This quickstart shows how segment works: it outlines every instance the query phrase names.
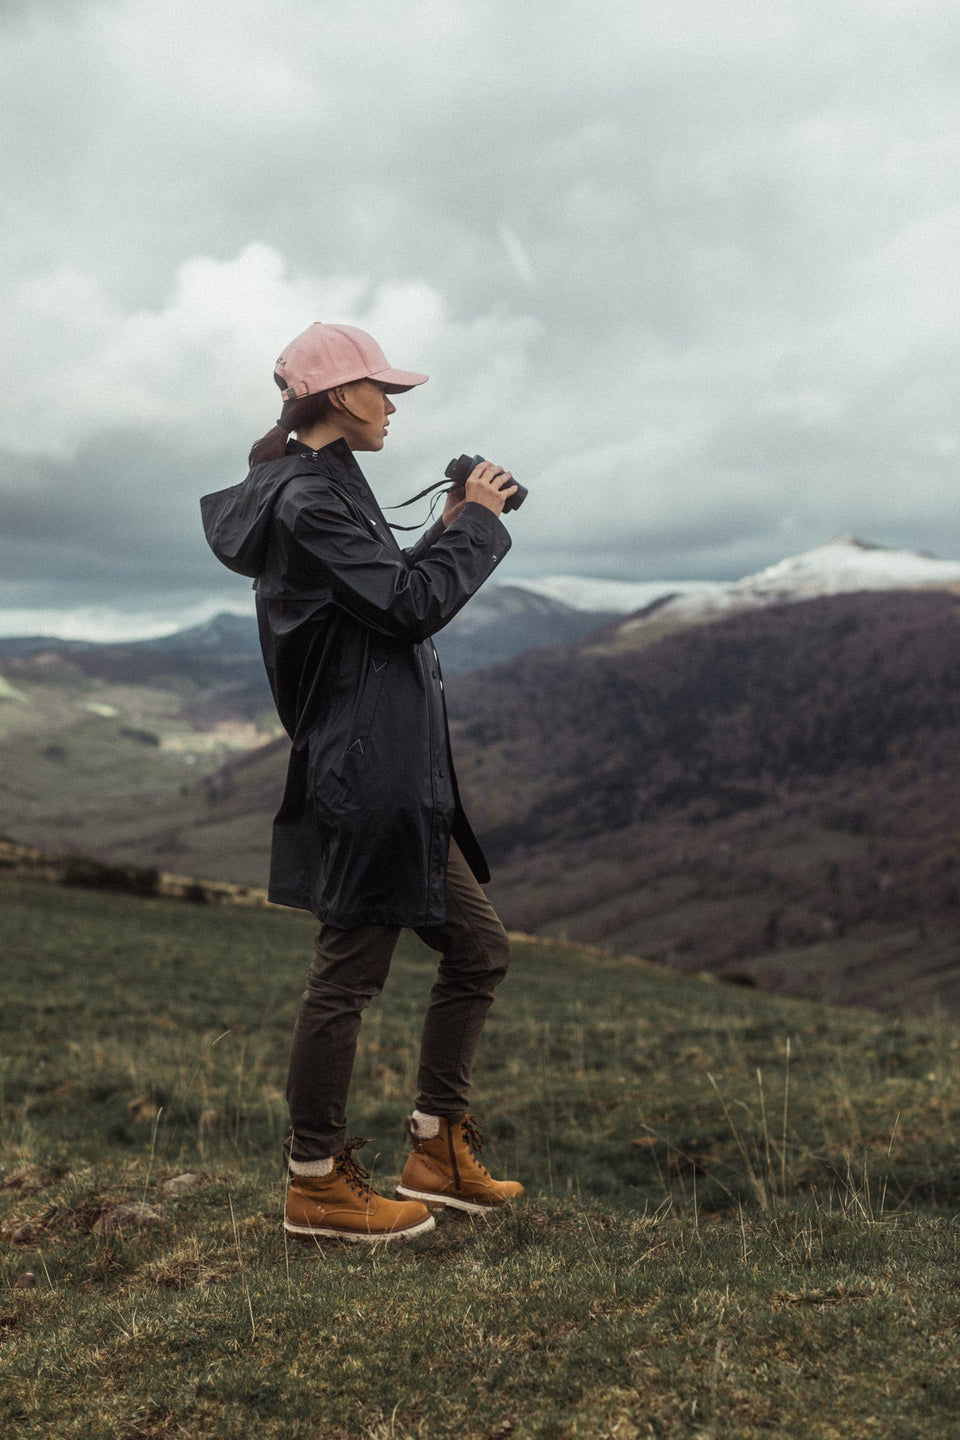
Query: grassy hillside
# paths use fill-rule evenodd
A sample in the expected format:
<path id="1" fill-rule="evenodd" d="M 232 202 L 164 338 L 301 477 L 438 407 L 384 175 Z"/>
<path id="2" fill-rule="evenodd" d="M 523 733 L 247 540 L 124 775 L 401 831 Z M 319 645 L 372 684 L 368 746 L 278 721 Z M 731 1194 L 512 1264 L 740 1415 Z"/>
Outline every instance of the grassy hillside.
<path id="1" fill-rule="evenodd" d="M 312 943 L 309 917 L 84 893 L 0 877 L 0 917 L 4 938 L 0 1183 L 1 1428 L 4 1435 L 132 1440 L 305 1436 L 321 1440 L 548 1440 L 651 1436 L 730 1440 L 776 1435 L 940 1440 L 952 1432 L 960 1398 L 956 1277 L 960 1031 L 776 998 L 557 945 L 521 944 L 491 1019 L 476 1091 L 491 1164 L 525 1180 L 530 1198 L 482 1224 L 445 1217 L 422 1241 L 359 1255 L 343 1246 L 286 1246 L 280 1229 L 284 1067 L 289 1030 Z M 402 1117 L 412 1094 L 418 1024 L 433 958 L 413 942 L 403 944 L 386 993 L 364 1022 L 352 1118 L 378 1180 L 389 1188 L 403 1160 Z M 178 1192 L 166 1183 L 189 1171 L 200 1182 Z M 124 1223 L 120 1202 L 149 1207 Z"/>

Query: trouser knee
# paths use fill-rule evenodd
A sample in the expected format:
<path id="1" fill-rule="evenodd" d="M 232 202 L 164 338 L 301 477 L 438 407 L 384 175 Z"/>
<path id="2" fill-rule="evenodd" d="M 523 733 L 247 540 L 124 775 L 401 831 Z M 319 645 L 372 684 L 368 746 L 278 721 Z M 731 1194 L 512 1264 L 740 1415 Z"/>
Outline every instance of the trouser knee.
<path id="1" fill-rule="evenodd" d="M 488 974 L 491 987 L 497 986 L 505 977 L 509 967 L 511 956 L 511 948 L 509 937 L 501 924 L 495 932 L 491 934 L 486 946 Z"/>
<path id="2" fill-rule="evenodd" d="M 446 952 L 440 967 L 440 974 L 455 985 L 476 993 L 490 995 L 505 977 L 509 966 L 511 951 L 509 938 L 498 920 L 495 924 L 485 925 L 481 931 L 475 931 L 468 937 L 461 937 L 459 943 Z"/>

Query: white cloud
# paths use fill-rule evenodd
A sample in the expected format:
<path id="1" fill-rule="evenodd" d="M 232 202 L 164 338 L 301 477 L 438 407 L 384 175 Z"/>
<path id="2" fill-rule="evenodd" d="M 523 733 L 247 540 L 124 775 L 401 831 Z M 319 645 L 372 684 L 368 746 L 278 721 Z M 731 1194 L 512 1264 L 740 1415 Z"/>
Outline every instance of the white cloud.
<path id="1" fill-rule="evenodd" d="M 252 594 L 245 604 L 221 597 L 192 604 L 158 607 L 154 609 L 119 608 L 107 606 L 75 605 L 68 608 L 0 608 L 0 635 L 31 637 L 41 635 L 67 640 L 81 640 L 102 643 L 132 641 L 162 637 L 191 626 L 204 624 L 218 614 L 227 613 L 253 618 L 254 608 Z"/>
<path id="2" fill-rule="evenodd" d="M 483 378 L 471 386 L 471 409 L 479 415 L 518 380 L 531 327 L 519 317 L 504 321 L 482 316 L 459 325 L 447 319 L 439 292 L 422 281 L 374 285 L 364 276 L 319 277 L 289 274 L 283 258 L 268 246 L 252 243 L 231 261 L 196 256 L 180 265 L 170 302 L 157 310 L 120 311 L 93 277 L 66 271 L 31 279 L 12 294 L 8 324 L 23 337 L 19 355 L 30 354 L 29 365 L 11 367 L 0 390 L 0 446 L 16 452 L 69 460 L 94 436 L 148 430 L 198 459 L 236 444 L 250 432 L 270 427 L 277 399 L 271 380 L 273 361 L 288 341 L 314 319 L 337 320 L 369 328 L 405 369 L 448 360 L 446 381 L 469 370 Z M 34 421 L 38 380 L 47 394 L 53 386 L 58 398 L 39 429 Z"/>

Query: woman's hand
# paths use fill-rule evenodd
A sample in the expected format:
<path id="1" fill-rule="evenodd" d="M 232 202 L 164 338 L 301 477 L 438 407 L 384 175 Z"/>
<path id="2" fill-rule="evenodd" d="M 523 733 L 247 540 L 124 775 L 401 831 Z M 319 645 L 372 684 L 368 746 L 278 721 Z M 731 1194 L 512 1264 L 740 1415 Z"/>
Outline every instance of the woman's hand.
<path id="1" fill-rule="evenodd" d="M 476 466 L 467 479 L 464 487 L 453 487 L 447 493 L 448 498 L 443 513 L 443 521 L 446 526 L 461 513 L 465 504 L 471 502 L 481 504 L 499 517 L 507 500 L 516 490 L 516 485 L 510 484 L 511 474 L 493 462 L 485 460 Z"/>

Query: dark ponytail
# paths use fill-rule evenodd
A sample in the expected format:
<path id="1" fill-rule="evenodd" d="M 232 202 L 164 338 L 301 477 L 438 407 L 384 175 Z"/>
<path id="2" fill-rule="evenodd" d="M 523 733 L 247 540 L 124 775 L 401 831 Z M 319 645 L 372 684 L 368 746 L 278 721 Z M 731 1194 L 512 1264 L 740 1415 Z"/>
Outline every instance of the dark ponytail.
<path id="1" fill-rule="evenodd" d="M 332 411 L 327 392 L 322 392 L 284 401 L 278 422 L 252 446 L 247 460 L 250 468 L 282 457 L 285 453 L 288 437 L 291 432 L 310 428 L 326 419 Z M 282 389 L 287 382 L 275 374 L 275 380 Z"/>

